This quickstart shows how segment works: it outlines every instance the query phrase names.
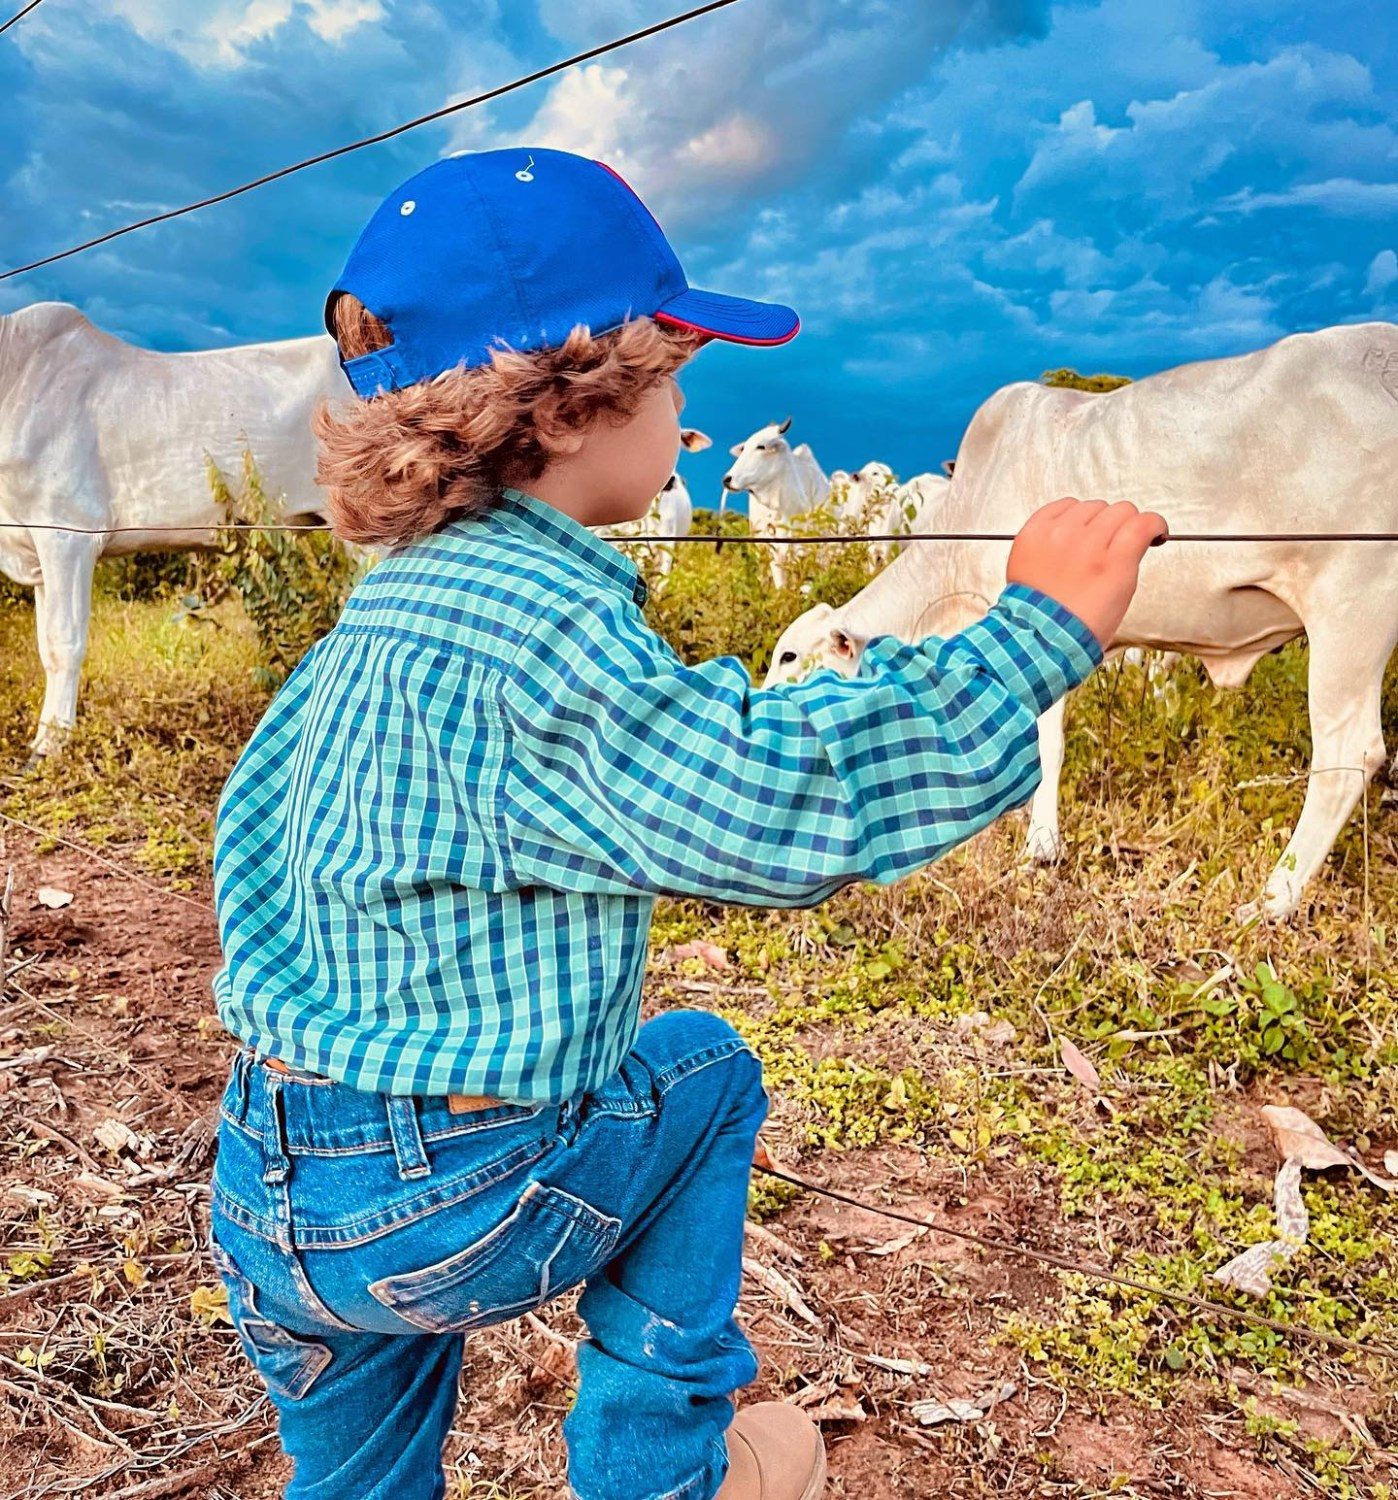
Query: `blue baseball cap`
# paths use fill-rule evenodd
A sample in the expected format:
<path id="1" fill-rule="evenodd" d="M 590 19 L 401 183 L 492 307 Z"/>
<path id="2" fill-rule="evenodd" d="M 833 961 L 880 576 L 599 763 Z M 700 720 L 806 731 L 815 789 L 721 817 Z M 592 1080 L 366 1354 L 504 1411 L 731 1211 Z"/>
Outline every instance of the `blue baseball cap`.
<path id="1" fill-rule="evenodd" d="M 528 351 L 559 347 L 579 323 L 600 335 L 639 315 L 736 344 L 778 345 L 796 336 L 800 319 L 789 307 L 692 288 L 661 228 L 637 195 L 613 169 L 598 161 L 556 150 L 515 148 L 443 157 L 409 179 L 383 201 L 357 240 L 325 304 L 325 326 L 333 334 L 332 308 L 339 293 L 350 292 L 390 328 L 392 344 L 340 362 L 356 393 L 366 398 L 432 378 L 449 369 L 487 365 L 493 349 Z"/>

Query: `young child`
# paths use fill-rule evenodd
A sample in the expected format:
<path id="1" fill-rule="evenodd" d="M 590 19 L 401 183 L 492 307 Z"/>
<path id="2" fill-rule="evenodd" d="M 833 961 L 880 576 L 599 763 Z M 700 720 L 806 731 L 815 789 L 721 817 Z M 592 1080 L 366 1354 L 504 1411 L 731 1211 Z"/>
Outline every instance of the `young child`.
<path id="1" fill-rule="evenodd" d="M 587 529 L 641 517 L 671 471 L 679 447 L 676 372 L 706 339 L 780 345 L 799 325 L 790 309 L 691 289 L 659 226 L 622 180 L 599 162 L 536 148 L 440 159 L 390 195 L 365 228 L 326 307 L 357 402 L 315 417 L 331 517 L 342 538 L 391 548 L 271 703 L 219 800 L 214 876 L 225 963 L 213 982 L 223 1023 L 243 1042 L 226 1091 L 213 1193 L 213 1247 L 241 1339 L 276 1403 L 296 1500 L 420 1500 L 445 1494 L 440 1451 L 453 1423 L 464 1336 L 584 1284 L 578 1393 L 565 1425 L 572 1491 L 586 1500 L 812 1500 L 825 1489 L 820 1434 L 796 1408 L 767 1402 L 733 1415 L 731 1394 L 754 1378 L 757 1362 L 735 1319 L 750 1159 L 766 1106 L 758 1062 L 731 1027 L 709 1014 L 677 1011 L 637 1027 L 648 927 L 657 893 L 772 906 L 809 906 L 855 880 L 891 881 L 935 859 L 1029 796 L 1038 778 L 1035 717 L 1092 671 L 1131 599 L 1141 556 L 1164 523 L 1129 506 L 1061 500 L 1033 517 L 1013 547 L 1005 592 L 983 620 L 950 640 L 871 642 L 860 673 L 756 691 L 735 659 L 688 667 L 644 623 L 645 588 L 631 562 Z"/>

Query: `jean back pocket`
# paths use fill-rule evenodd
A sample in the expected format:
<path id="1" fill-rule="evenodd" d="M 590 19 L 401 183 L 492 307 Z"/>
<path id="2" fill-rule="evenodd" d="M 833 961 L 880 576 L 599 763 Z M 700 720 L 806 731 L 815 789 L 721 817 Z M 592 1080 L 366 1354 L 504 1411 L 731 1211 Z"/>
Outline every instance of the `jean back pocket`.
<path id="1" fill-rule="evenodd" d="M 369 1286 L 370 1295 L 414 1327 L 433 1333 L 461 1331 L 507 1321 L 533 1309 L 585 1279 L 608 1261 L 621 1235 L 621 1221 L 603 1213 L 576 1196 L 540 1182 L 530 1182 L 510 1216 L 471 1245 L 430 1266 L 380 1278 Z"/>

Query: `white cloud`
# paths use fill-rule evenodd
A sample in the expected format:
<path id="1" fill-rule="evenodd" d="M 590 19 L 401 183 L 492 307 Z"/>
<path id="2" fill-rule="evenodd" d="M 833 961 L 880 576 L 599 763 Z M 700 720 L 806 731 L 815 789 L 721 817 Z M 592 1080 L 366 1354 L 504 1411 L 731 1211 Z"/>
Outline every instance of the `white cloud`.
<path id="1" fill-rule="evenodd" d="M 1398 182 L 1366 182 L 1348 178 L 1331 178 L 1324 181 L 1301 183 L 1280 191 L 1261 192 L 1245 189 L 1221 201 L 1217 208 L 1248 214 L 1264 209 L 1305 207 L 1319 209 L 1330 214 L 1360 217 L 1398 213 Z"/>
<path id="2" fill-rule="evenodd" d="M 1368 268 L 1364 290 L 1366 296 L 1374 298 L 1382 298 L 1398 279 L 1398 254 L 1391 248 L 1386 248 L 1375 255 Z"/>
<path id="3" fill-rule="evenodd" d="M 739 177 L 759 171 L 774 155 L 776 146 L 771 129 L 763 122 L 749 115 L 736 112 L 685 143 L 686 159 L 703 171 L 730 177 Z"/>
<path id="4" fill-rule="evenodd" d="M 1362 157 L 1375 163 L 1392 155 L 1394 140 L 1390 125 L 1363 126 L 1351 120 L 1336 123 L 1327 117 L 1339 109 L 1364 109 L 1372 103 L 1373 85 L 1368 71 L 1352 57 L 1308 46 L 1287 48 L 1266 61 L 1217 66 L 1210 80 L 1162 97 L 1132 100 L 1124 108 L 1125 125 L 1100 123 L 1094 104 L 1085 100 L 1064 111 L 1056 125 L 1045 130 L 1016 188 L 1016 199 L 1027 201 L 1075 183 L 1085 208 L 1150 200 L 1156 211 L 1187 218 L 1224 168 L 1254 171 L 1264 159 L 1273 172 L 1332 162 L 1337 166 Z M 1245 210 L 1285 200 L 1246 189 L 1224 200 L 1225 206 Z"/>
<path id="5" fill-rule="evenodd" d="M 626 67 L 595 64 L 568 71 L 551 89 L 521 138 L 530 143 L 603 159 L 625 176 L 635 168 L 632 151 L 625 143 L 632 134 L 638 110 L 633 96 L 626 88 L 629 76 Z"/>
<path id="6" fill-rule="evenodd" d="M 617 58 L 569 72 L 554 82 L 529 123 L 508 131 L 508 141 L 530 140 L 600 157 L 624 173 L 667 226 L 708 221 L 738 205 L 750 215 L 795 186 L 810 187 L 808 173 L 815 163 L 835 189 L 859 172 L 866 179 L 885 174 L 886 161 L 870 162 L 857 122 L 882 119 L 902 91 L 923 81 L 936 58 L 974 31 L 977 44 L 1031 33 L 1044 0 L 986 7 L 983 0 L 806 0 L 798 5 L 756 4 L 730 9 L 639 44 Z M 574 44 L 597 40 L 657 15 L 653 7 L 619 0 L 588 8 L 550 0 L 540 9 L 543 22 Z M 448 148 L 506 143 L 503 127 L 490 139 L 453 139 Z"/>
<path id="7" fill-rule="evenodd" d="M 308 23 L 313 31 L 325 41 L 337 43 L 357 28 L 384 18 L 385 12 L 382 0 L 302 0 L 308 12 Z"/>
<path id="8" fill-rule="evenodd" d="M 196 6 L 185 0 L 111 0 L 110 9 L 125 20 L 143 40 L 164 47 L 200 67 L 238 68 L 247 62 L 249 50 L 270 38 L 294 19 L 301 20 L 320 40 L 335 45 L 361 26 L 384 19 L 386 12 L 382 0 L 219 0 Z"/>
<path id="9" fill-rule="evenodd" d="M 1035 221 L 1027 230 L 991 245 L 985 250 L 985 259 L 989 264 L 1011 270 L 1059 276 L 1071 286 L 1085 287 L 1106 277 L 1112 271 L 1112 262 L 1089 238 L 1060 235 L 1051 219 L 1042 218 Z"/>

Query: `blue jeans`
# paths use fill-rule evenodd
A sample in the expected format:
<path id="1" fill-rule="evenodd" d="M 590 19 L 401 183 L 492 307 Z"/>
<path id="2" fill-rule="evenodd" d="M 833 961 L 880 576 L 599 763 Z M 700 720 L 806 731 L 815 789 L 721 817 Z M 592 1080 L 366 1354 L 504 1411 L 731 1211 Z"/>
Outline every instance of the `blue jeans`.
<path id="1" fill-rule="evenodd" d="M 703 1012 L 674 1012 L 647 1023 L 617 1073 L 594 1091 L 558 1105 L 500 1107 L 454 1116 L 444 1100 L 372 1095 L 302 1074 L 280 1075 L 239 1054 L 225 1094 L 213 1193 L 213 1250 L 242 1342 L 278 1408 L 282 1444 L 295 1463 L 288 1500 L 437 1500 L 446 1493 L 440 1454 L 452 1424 L 465 1333 L 519 1316 L 580 1283 L 589 1340 L 579 1348 L 579 1392 L 565 1424 L 571 1487 L 580 1500 L 711 1500 L 724 1477 L 732 1392 L 756 1376 L 753 1350 L 735 1322 L 750 1155 L 767 1106 L 758 1061 L 728 1024 Z"/>

